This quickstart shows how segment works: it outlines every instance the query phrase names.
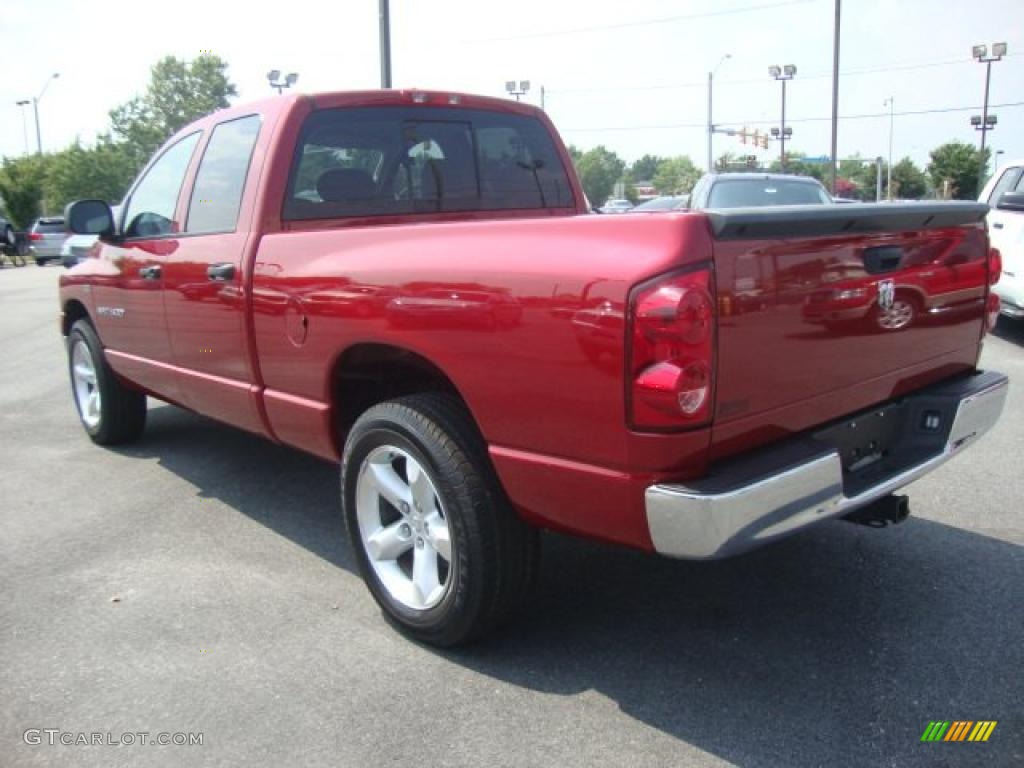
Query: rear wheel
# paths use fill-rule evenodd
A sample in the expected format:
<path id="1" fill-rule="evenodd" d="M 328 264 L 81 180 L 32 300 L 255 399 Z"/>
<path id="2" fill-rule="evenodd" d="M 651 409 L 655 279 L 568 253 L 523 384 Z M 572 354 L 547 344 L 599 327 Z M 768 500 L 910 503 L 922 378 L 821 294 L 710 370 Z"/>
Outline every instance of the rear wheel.
<path id="1" fill-rule="evenodd" d="M 93 442 L 105 446 L 133 441 L 143 433 L 146 417 L 146 398 L 143 393 L 127 388 L 117 378 L 107 362 L 100 341 L 88 320 L 79 320 L 73 326 L 68 338 L 69 369 L 74 400 L 83 426 Z"/>
<path id="2" fill-rule="evenodd" d="M 513 513 L 489 465 L 484 444 L 460 401 L 444 394 L 425 394 L 401 398 L 372 407 L 357 420 L 346 442 L 342 467 L 342 491 L 346 524 L 363 579 L 388 620 L 412 638 L 438 646 L 449 647 L 477 639 L 506 618 L 526 597 L 536 571 L 539 552 L 538 534 Z"/>

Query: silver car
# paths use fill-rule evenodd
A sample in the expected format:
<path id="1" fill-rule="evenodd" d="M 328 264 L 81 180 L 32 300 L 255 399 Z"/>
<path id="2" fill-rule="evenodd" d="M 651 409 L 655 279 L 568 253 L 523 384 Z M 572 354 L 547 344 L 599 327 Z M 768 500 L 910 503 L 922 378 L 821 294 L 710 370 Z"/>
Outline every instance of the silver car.
<path id="1" fill-rule="evenodd" d="M 61 248 L 68 235 L 63 217 L 43 217 L 36 220 L 29 233 L 29 238 L 31 249 L 31 255 L 35 260 L 37 265 L 42 266 L 51 261 L 61 260 Z"/>

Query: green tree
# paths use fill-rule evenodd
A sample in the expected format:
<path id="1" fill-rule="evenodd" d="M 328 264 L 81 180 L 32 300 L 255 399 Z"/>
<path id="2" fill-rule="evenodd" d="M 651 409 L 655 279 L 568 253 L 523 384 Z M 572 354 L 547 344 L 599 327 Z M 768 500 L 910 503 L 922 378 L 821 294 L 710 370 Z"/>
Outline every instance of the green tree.
<path id="1" fill-rule="evenodd" d="M 612 193 L 615 183 L 621 179 L 625 168 L 625 162 L 615 153 L 607 149 L 602 144 L 582 154 L 576 164 L 577 170 L 586 195 L 591 204 L 596 207 L 602 205 Z"/>
<path id="2" fill-rule="evenodd" d="M 665 158 L 648 154 L 646 154 L 633 163 L 629 171 L 632 178 L 635 182 L 652 180 L 659 166 Z"/>
<path id="3" fill-rule="evenodd" d="M 130 100 L 110 112 L 111 126 L 114 139 L 123 143 L 136 173 L 141 168 L 157 148 L 169 137 L 190 122 L 214 111 L 229 106 L 228 98 L 237 95 L 236 87 L 228 80 L 226 62 L 214 55 L 204 54 L 190 62 L 167 56 L 152 66 L 150 82 L 145 93 Z"/>
<path id="4" fill-rule="evenodd" d="M 19 158 L 4 158 L 0 171 L 0 199 L 2 199 L 4 212 L 16 229 L 27 230 L 35 219 L 42 213 L 43 185 L 45 177 L 45 159 L 37 155 L 30 155 Z"/>
<path id="5" fill-rule="evenodd" d="M 908 157 L 904 158 L 892 166 L 893 197 L 908 199 L 919 199 L 925 196 L 928 189 L 927 178 L 924 172 Z"/>
<path id="6" fill-rule="evenodd" d="M 975 199 L 979 192 L 979 174 L 982 159 L 978 149 L 969 144 L 958 141 L 952 141 L 936 148 L 930 154 L 931 161 L 926 168 L 933 186 L 941 195 L 946 183 L 950 185 L 951 196 L 956 199 Z M 986 147 L 983 164 L 987 167 L 990 152 Z"/>
<path id="7" fill-rule="evenodd" d="M 665 159 L 660 163 L 652 181 L 659 194 L 668 195 L 686 194 L 690 192 L 703 173 L 688 156 L 678 156 Z"/>
<path id="8" fill-rule="evenodd" d="M 98 198 L 113 204 L 119 203 L 135 175 L 133 159 L 125 144 L 112 142 L 108 136 L 102 136 L 94 147 L 83 147 L 79 141 L 47 158 L 44 185 L 44 197 L 47 210 L 62 210 L 67 203 L 77 199 Z"/>

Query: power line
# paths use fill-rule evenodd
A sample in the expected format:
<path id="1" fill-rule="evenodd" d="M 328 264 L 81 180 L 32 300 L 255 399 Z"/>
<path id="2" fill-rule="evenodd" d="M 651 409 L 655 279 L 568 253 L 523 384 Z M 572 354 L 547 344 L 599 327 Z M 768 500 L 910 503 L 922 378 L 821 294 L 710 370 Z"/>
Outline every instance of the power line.
<path id="1" fill-rule="evenodd" d="M 785 1 L 722 10 L 676 15 L 662 17 L 653 19 L 612 24 L 544 31 L 463 41 L 469 43 L 486 43 L 541 38 L 592 32 L 654 25 L 670 22 L 726 16 L 773 9 L 782 7 L 812 3 L 819 0 L 783 0 Z"/>
<path id="2" fill-rule="evenodd" d="M 685 88 L 707 88 L 707 82 L 703 81 L 696 81 L 644 86 L 619 86 L 568 88 L 564 89 L 554 88 L 547 88 L 547 94 L 588 93 L 601 92 L 671 90 Z M 940 61 L 846 70 L 840 72 L 840 76 L 851 76 L 900 71 L 907 71 L 974 62 L 973 57 Z M 765 84 L 765 78 L 752 78 L 748 79 L 716 79 L 716 85 L 739 84 Z M 800 74 L 800 80 L 832 78 L 831 72 Z M 1024 53 L 1006 54 L 1007 58 L 1013 56 L 1024 56 Z"/>
<path id="3" fill-rule="evenodd" d="M 561 128 L 565 132 L 573 131 L 578 132 L 621 131 L 671 129 L 706 129 L 706 123 L 685 123 L 605 127 Z M 909 116 L 972 111 L 982 109 L 978 106 L 935 108 L 929 109 L 900 111 L 891 113 L 896 116 Z M 774 125 L 777 120 L 752 120 L 748 121 L 717 122 L 716 125 L 741 126 Z M 890 117 L 890 112 L 878 112 L 847 115 L 840 115 L 839 120 L 861 119 Z M 832 119 L 828 117 L 787 118 L 787 123 L 827 122 Z M 990 104 L 990 108 L 1014 108 L 1024 106 L 1024 101 Z"/>

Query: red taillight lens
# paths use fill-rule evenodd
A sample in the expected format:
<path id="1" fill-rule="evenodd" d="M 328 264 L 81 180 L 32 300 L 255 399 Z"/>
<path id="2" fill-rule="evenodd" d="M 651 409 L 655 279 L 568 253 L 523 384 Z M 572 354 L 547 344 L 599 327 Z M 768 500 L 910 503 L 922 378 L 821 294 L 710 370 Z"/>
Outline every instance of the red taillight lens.
<path id="1" fill-rule="evenodd" d="M 662 430 L 699 426 L 710 421 L 713 389 L 714 304 L 712 297 L 711 269 L 704 268 L 660 277 L 633 289 L 630 302 L 632 331 L 629 359 L 629 413 L 632 428 Z"/>
<path id="2" fill-rule="evenodd" d="M 1002 260 L 1000 251 L 995 248 L 990 248 L 988 263 L 988 272 L 990 285 L 995 285 L 1000 279 L 1002 271 Z"/>
<path id="3" fill-rule="evenodd" d="M 990 292 L 987 299 L 986 308 L 986 321 L 987 331 L 991 332 L 996 326 L 1000 312 L 1000 299 L 997 294 Z"/>
<path id="4" fill-rule="evenodd" d="M 37 232 L 33 232 L 29 234 L 29 239 L 33 241 L 43 240 L 43 235 Z"/>

